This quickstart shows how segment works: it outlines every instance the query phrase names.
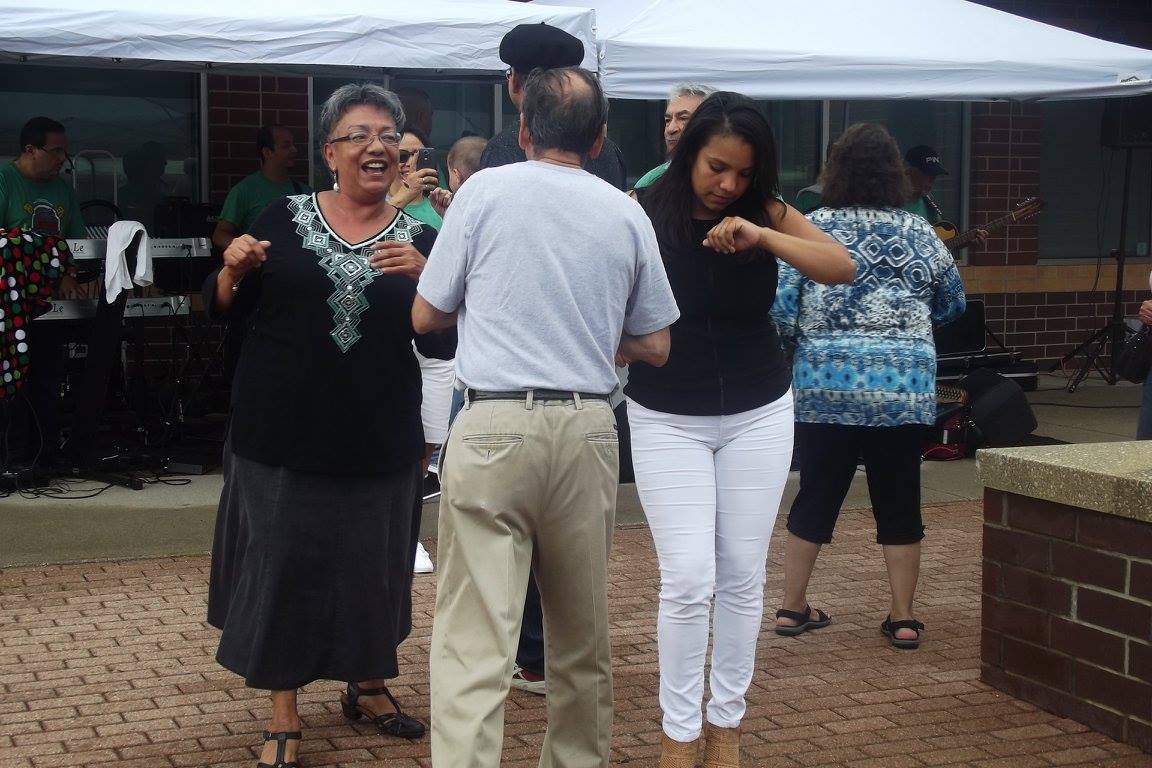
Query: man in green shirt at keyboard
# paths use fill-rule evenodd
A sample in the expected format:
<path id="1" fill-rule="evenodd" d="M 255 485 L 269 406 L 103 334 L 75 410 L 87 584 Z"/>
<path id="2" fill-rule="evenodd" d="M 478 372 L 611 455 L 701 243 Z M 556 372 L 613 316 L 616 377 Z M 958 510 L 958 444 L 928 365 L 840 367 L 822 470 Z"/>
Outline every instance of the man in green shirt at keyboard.
<path id="1" fill-rule="evenodd" d="M 60 175 L 68 159 L 67 140 L 64 126 L 51 118 L 37 117 L 26 122 L 20 133 L 20 152 L 16 159 L 0 167 L 0 227 L 9 228 L 15 227 L 68 238 L 83 238 L 87 235 L 73 189 Z"/>

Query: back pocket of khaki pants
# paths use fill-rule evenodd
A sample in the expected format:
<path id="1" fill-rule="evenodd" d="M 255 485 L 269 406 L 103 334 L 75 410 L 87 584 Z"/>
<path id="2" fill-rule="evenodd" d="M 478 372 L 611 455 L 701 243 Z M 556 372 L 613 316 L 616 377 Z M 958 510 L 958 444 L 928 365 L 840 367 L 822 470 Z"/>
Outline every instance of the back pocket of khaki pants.
<path id="1" fill-rule="evenodd" d="M 617 468 L 619 461 L 619 443 L 617 431 L 613 430 L 609 432 L 592 432 L 585 435 L 586 444 L 591 448 L 593 455 L 597 456 L 606 468 Z"/>
<path id="2" fill-rule="evenodd" d="M 461 440 L 462 445 L 482 455 L 487 459 L 491 459 L 503 453 L 510 452 L 522 444 L 524 439 L 522 435 L 514 434 L 478 434 L 463 436 Z"/>

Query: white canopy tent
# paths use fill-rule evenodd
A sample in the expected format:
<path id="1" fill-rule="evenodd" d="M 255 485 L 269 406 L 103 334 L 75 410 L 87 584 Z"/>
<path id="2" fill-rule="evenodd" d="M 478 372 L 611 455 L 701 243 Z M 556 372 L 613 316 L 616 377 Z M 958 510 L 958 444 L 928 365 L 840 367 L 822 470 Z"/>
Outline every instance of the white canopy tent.
<path id="1" fill-rule="evenodd" d="M 699 82 L 765 99 L 1062 99 L 1137 95 L 1152 92 L 1152 51 L 1108 42 L 961 0 L 815 0 L 800 3 L 769 0 L 533 0 L 536 6 L 573 5 L 596 9 L 602 81 L 610 97 L 663 99 L 672 82 Z"/>
<path id="2" fill-rule="evenodd" d="M 586 9 L 536 6 L 524 3 L 471 0 L 421 0 L 411 3 L 376 3 L 359 0 L 326 0 L 320 3 L 289 0 L 199 0 L 195 3 L 178 4 L 144 0 L 55 0 L 47 5 L 15 0 L 0 0 L 0 60 L 87 64 L 96 61 L 131 61 L 137 66 L 159 66 L 167 68 L 200 68 L 206 66 L 346 67 L 494 72 L 505 69 L 497 54 L 501 37 L 516 24 L 545 22 L 563 29 L 584 41 L 587 53 L 585 66 L 596 68 L 592 12 Z"/>

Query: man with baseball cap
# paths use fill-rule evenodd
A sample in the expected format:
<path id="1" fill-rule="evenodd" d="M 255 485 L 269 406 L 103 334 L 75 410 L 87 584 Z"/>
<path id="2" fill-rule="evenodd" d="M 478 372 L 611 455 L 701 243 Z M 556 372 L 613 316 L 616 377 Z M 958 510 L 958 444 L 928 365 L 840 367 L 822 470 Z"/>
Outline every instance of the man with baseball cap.
<path id="1" fill-rule="evenodd" d="M 534 69 L 553 69 L 580 65 L 584 57 L 584 44 L 571 34 L 550 25 L 539 23 L 517 25 L 503 37 L 499 50 L 499 59 L 509 65 L 507 84 L 509 98 L 519 111 L 522 104 L 526 79 Z M 511 685 L 529 693 L 544 695 L 546 691 L 543 616 L 538 586 L 534 577 L 530 577 L 527 589 L 521 633 Z M 480 170 L 528 160 L 525 151 L 518 143 L 519 124 L 518 119 L 489 141 L 480 159 Z M 626 189 L 626 171 L 621 149 L 606 136 L 599 154 L 584 156 L 582 168 L 622 190 Z"/>
<path id="2" fill-rule="evenodd" d="M 918 145 L 907 150 L 905 157 L 907 172 L 913 196 L 904 209 L 923 217 L 933 226 L 944 220 L 942 211 L 932 198 L 931 193 L 936 178 L 949 173 L 943 166 L 935 148 L 925 145 Z M 982 246 L 986 243 L 989 234 L 983 229 L 976 229 L 975 234 L 978 243 Z"/>
<path id="3" fill-rule="evenodd" d="M 944 219 L 941 210 L 931 198 L 931 193 L 936 177 L 949 174 L 943 166 L 935 148 L 925 145 L 918 145 L 907 150 L 905 157 L 908 176 L 913 195 L 905 209 L 924 218 L 931 224 L 935 224 Z"/>

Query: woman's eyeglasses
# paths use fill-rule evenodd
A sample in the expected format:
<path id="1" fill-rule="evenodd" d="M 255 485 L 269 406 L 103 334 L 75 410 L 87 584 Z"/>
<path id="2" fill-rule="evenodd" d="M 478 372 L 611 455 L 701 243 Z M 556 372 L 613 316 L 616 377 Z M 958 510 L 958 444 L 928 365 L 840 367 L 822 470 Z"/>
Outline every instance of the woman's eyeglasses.
<path id="1" fill-rule="evenodd" d="M 371 144 L 374 138 L 379 140 L 383 146 L 394 146 L 398 145 L 401 138 L 399 133 L 392 131 L 384 131 L 376 134 L 366 131 L 357 130 L 351 132 L 345 136 L 329 139 L 328 143 L 348 142 L 356 146 L 365 146 Z"/>

